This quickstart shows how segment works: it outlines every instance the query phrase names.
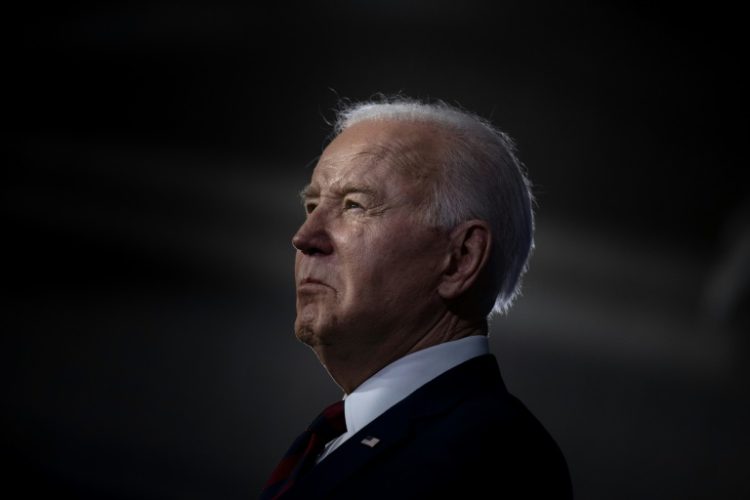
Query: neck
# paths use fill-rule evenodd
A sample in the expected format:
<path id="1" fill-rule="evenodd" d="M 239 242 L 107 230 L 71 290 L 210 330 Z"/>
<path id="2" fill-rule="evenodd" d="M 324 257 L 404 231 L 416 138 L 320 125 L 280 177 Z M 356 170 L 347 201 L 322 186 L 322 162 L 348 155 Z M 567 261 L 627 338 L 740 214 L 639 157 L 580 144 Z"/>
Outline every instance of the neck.
<path id="1" fill-rule="evenodd" d="M 346 394 L 350 393 L 370 377 L 391 363 L 409 354 L 437 345 L 474 335 L 487 335 L 488 329 L 486 319 L 470 321 L 446 312 L 433 325 L 421 332 L 385 332 L 380 338 L 386 340 L 374 345 L 318 345 L 313 348 L 321 362 L 334 380 Z"/>

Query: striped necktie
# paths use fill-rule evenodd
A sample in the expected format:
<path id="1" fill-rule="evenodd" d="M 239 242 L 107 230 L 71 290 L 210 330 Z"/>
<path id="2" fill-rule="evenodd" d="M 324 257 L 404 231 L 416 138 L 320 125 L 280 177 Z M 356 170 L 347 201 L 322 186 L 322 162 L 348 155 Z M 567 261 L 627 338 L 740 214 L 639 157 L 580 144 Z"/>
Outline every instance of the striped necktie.
<path id="1" fill-rule="evenodd" d="M 347 430 L 344 415 L 344 401 L 339 401 L 326 408 L 294 442 L 274 470 L 265 485 L 260 497 L 261 500 L 280 498 L 295 482 L 300 477 L 314 465 L 317 457 L 323 450 L 326 443 L 342 434 Z"/>

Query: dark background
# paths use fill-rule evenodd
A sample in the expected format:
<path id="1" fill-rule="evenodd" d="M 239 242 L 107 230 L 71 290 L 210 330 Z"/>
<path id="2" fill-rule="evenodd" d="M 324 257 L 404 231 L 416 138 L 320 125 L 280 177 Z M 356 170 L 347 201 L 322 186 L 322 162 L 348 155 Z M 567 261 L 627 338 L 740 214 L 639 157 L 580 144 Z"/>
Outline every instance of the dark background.
<path id="1" fill-rule="evenodd" d="M 750 213 L 747 165 L 739 146 L 746 143 L 741 16 L 718 3 L 695 7 L 633 2 L 371 2 L 359 1 L 279 6 L 214 2 L 149 2 L 146 6 L 102 3 L 70 9 L 31 6 L 8 16 L 12 37 L 5 65 L 6 122 L 12 130 L 3 177 L 4 232 L 3 395 L 2 424 L 11 484 L 59 498 L 253 498 L 286 446 L 320 409 L 341 395 L 310 352 L 293 338 L 292 234 L 303 217 L 296 197 L 328 135 L 327 121 L 339 97 L 365 99 L 379 92 L 446 100 L 482 114 L 516 139 L 533 181 L 538 202 L 537 246 L 523 296 L 508 316 L 493 322 L 491 343 L 509 386 L 545 424 L 566 453 L 578 499 L 747 498 L 750 439 L 748 432 Z"/>

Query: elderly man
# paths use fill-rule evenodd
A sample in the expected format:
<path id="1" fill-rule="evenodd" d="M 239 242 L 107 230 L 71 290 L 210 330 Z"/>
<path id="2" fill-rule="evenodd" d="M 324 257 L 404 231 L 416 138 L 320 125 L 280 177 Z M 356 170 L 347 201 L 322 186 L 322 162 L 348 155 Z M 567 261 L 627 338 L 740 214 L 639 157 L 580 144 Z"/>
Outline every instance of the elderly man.
<path id="1" fill-rule="evenodd" d="M 392 499 L 397 498 L 538 498 L 571 498 L 571 489 L 566 463 L 555 442 L 521 402 L 506 392 L 496 361 L 488 347 L 488 315 L 506 311 L 517 293 L 533 242 L 533 216 L 529 184 L 508 137 L 477 116 L 442 103 L 433 104 L 403 99 L 352 105 L 339 113 L 334 140 L 325 148 L 302 195 L 306 219 L 292 239 L 296 252 L 296 336 L 314 350 L 322 364 L 345 393 L 343 400 L 328 407 L 295 442 L 273 472 L 262 492 L 262 498 Z"/>

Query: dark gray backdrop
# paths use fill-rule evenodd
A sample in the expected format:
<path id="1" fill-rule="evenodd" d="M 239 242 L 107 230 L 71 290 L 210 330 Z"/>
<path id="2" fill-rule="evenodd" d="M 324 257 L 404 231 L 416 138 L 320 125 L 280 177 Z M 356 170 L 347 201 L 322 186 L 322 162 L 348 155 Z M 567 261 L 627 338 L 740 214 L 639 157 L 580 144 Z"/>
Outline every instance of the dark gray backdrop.
<path id="1" fill-rule="evenodd" d="M 310 352 L 293 339 L 292 233 L 303 218 L 296 197 L 329 133 L 325 122 L 339 97 L 362 99 L 381 92 L 442 99 L 478 112 L 515 137 L 535 185 L 538 223 L 537 246 L 522 298 L 509 316 L 493 322 L 491 343 L 509 386 L 545 423 L 565 451 L 579 499 L 740 498 L 748 496 L 748 313 L 748 174 L 740 145 L 746 142 L 739 15 L 718 4 L 692 8 L 649 3 L 539 2 L 328 2 L 277 6 L 215 2 L 149 2 L 147 6 L 100 4 L 53 10 L 32 5 L 8 17 L 13 36 L 5 74 L 11 156 L 3 177 L 3 201 L 6 211 L 3 424 L 11 481 L 27 491 L 65 498 L 251 498 L 297 432 L 325 405 L 341 395 Z"/>

